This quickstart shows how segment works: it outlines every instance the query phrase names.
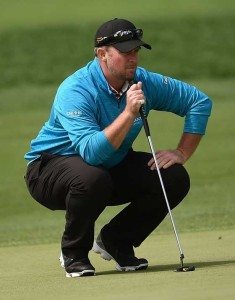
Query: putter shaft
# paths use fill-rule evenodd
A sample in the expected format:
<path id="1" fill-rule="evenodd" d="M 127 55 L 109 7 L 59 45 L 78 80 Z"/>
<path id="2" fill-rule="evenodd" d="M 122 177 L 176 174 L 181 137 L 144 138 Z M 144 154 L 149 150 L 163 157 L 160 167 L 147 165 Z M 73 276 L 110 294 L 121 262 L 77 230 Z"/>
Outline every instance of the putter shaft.
<path id="1" fill-rule="evenodd" d="M 151 151 L 156 167 L 156 168 L 160 182 L 164 196 L 164 197 L 167 207 L 170 217 L 176 240 L 177 244 L 180 254 L 180 259 L 181 265 L 183 268 L 183 263 L 184 255 L 180 242 L 173 217 L 171 210 L 166 192 L 162 178 L 159 167 L 156 157 L 155 152 L 152 141 L 149 128 L 148 122 L 146 117 L 145 114 L 143 106 L 141 106 L 140 111 L 140 115 L 142 119 L 144 127 L 145 132 L 148 140 Z"/>

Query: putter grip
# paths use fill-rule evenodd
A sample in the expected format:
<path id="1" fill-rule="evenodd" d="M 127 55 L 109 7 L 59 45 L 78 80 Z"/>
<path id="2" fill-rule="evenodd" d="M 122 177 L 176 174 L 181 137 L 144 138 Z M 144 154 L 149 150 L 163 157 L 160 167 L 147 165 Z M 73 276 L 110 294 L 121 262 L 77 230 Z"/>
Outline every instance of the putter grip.
<path id="1" fill-rule="evenodd" d="M 146 115 L 145 114 L 143 104 L 140 108 L 139 112 L 142 120 L 145 132 L 147 137 L 150 136 L 150 131 Z"/>

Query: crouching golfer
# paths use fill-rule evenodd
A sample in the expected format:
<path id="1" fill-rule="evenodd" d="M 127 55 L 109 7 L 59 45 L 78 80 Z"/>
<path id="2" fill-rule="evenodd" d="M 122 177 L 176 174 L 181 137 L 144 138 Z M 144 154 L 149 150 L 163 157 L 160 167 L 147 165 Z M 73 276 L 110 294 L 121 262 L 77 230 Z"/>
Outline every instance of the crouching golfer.
<path id="1" fill-rule="evenodd" d="M 143 125 L 138 111 L 143 104 L 147 116 L 151 110 L 171 112 L 185 118 L 184 129 L 178 145 L 172 145 L 173 150 L 157 150 L 157 158 L 171 208 L 175 208 L 185 197 L 190 187 L 189 176 L 183 165 L 194 152 L 204 134 L 211 108 L 211 102 L 206 94 L 183 82 L 148 71 L 138 66 L 138 53 L 142 46 L 151 50 L 151 46 L 142 40 L 143 31 L 135 27 L 133 23 L 123 19 L 113 19 L 100 26 L 95 35 L 95 59 L 63 81 L 57 91 L 48 120 L 31 143 L 31 150 L 25 155 L 28 165 L 25 177 L 28 189 L 34 199 L 50 210 L 66 210 L 66 221 L 61 243 L 61 262 L 66 271 L 66 275 L 71 277 L 95 275 L 95 269 L 87 256 L 92 249 L 106 259 L 116 261 L 116 268 L 121 271 L 133 271 L 148 268 L 148 261 L 144 258 L 136 258 L 133 247 L 138 247 L 162 221 L 167 214 L 167 208 L 152 156 L 150 153 L 134 151 L 132 145 Z M 124 209 L 105 225 L 94 242 L 94 226 L 97 219 L 107 206 L 123 204 L 127 204 Z"/>

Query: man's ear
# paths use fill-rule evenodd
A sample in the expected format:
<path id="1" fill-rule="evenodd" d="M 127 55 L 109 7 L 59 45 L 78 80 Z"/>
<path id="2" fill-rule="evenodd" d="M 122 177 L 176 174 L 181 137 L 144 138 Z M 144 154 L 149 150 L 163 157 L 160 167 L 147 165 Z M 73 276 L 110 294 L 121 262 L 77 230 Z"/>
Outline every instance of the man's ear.
<path id="1" fill-rule="evenodd" d="M 98 48 L 97 51 L 97 57 L 101 60 L 105 62 L 107 61 L 106 54 L 106 49 L 104 48 Z"/>

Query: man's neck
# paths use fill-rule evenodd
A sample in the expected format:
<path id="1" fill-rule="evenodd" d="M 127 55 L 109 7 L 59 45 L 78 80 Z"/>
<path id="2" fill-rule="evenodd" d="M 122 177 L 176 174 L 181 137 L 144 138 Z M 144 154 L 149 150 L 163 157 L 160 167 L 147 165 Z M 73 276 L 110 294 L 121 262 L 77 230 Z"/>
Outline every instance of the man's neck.
<path id="1" fill-rule="evenodd" d="M 106 79 L 109 85 L 113 87 L 111 88 L 113 88 L 118 92 L 120 92 L 125 84 L 126 82 L 126 80 L 124 79 L 118 79 L 115 77 L 114 79 L 112 75 L 111 76 L 106 74 L 105 75 Z"/>

